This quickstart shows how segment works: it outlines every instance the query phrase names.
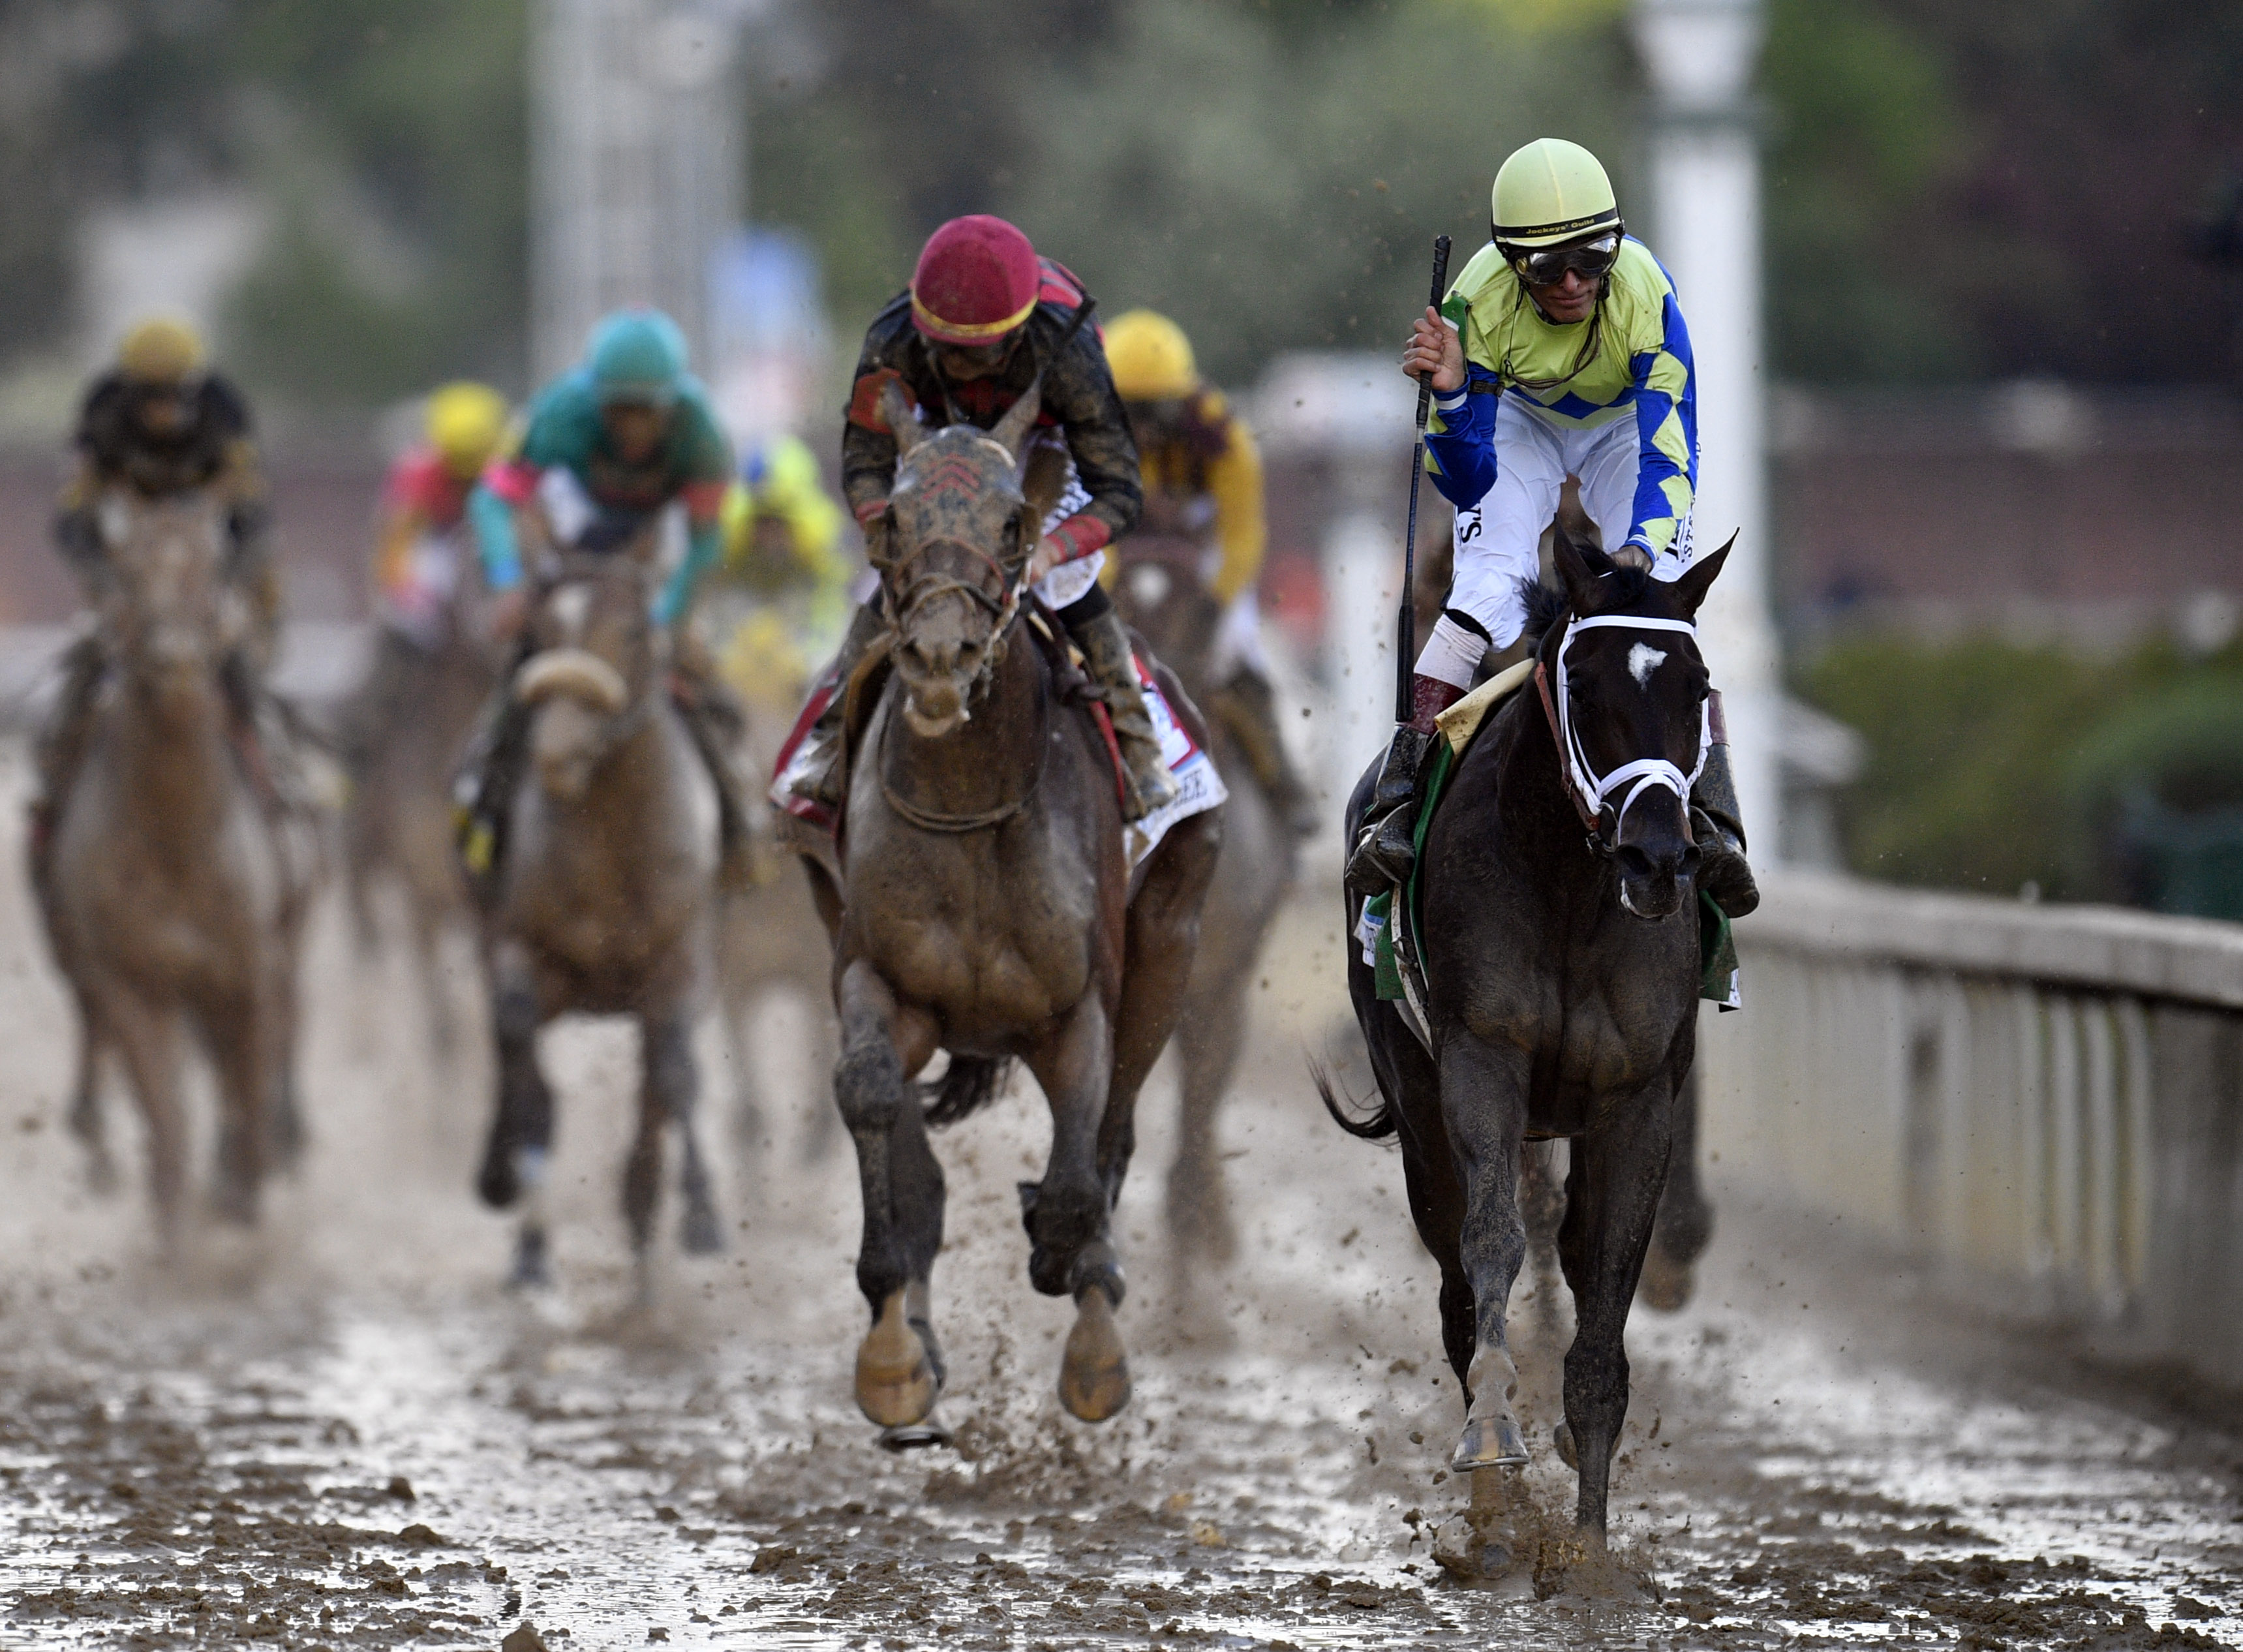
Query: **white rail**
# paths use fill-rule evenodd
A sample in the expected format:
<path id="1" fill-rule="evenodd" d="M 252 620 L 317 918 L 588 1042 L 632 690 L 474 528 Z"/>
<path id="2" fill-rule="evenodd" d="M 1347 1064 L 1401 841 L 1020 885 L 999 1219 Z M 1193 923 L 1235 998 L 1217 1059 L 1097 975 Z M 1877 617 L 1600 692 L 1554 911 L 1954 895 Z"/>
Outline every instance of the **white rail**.
<path id="1" fill-rule="evenodd" d="M 2091 1321 L 2131 1353 L 2179 1361 L 2223 1382 L 2243 1382 L 2243 926 L 2093 907 L 2036 907 L 1982 898 L 1903 891 L 1826 875 L 1783 870 L 1763 878 L 1764 907 L 1736 928 L 1745 971 L 1746 1011 L 1708 1022 L 1701 1042 L 1708 1150 L 1721 1154 L 1720 1170 L 1997 1290 L 2008 1306 L 2038 1317 Z"/>

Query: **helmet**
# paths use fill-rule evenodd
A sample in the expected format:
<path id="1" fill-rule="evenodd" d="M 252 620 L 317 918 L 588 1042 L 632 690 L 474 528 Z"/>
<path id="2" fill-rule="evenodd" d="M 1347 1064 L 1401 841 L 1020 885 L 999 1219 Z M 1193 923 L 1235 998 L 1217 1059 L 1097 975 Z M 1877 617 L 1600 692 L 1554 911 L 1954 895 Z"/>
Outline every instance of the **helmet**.
<path id="1" fill-rule="evenodd" d="M 1552 246 L 1620 224 L 1614 192 L 1602 165 L 1588 150 L 1564 139 L 1546 138 L 1532 141 L 1509 156 L 1496 176 L 1492 194 L 1493 239 L 1506 247 L 1533 248 Z"/>
<path id="2" fill-rule="evenodd" d="M 478 474 L 495 455 L 504 437 L 509 412 L 507 399 L 490 387 L 470 381 L 455 381 L 433 392 L 426 405 L 425 435 L 453 475 L 464 478 Z"/>
<path id="3" fill-rule="evenodd" d="M 949 220 L 932 235 L 920 253 L 911 286 L 913 320 L 919 334 L 939 343 L 968 347 L 993 344 L 1027 322 L 1037 304 L 1041 280 L 1041 263 L 1027 237 L 1010 223 L 989 215 L 971 215 Z"/>
<path id="4" fill-rule="evenodd" d="M 200 336 L 190 323 L 172 316 L 158 316 L 140 320 L 125 334 L 118 350 L 117 367 L 126 378 L 145 385 L 180 386 L 199 375 L 205 365 L 205 348 Z"/>
<path id="5" fill-rule="evenodd" d="M 785 511 L 820 491 L 821 479 L 817 460 L 806 444 L 791 434 L 779 434 L 751 451 L 741 465 L 742 479 L 759 508 Z"/>
<path id="6" fill-rule="evenodd" d="M 676 397 L 687 365 L 687 345 L 680 328 L 666 314 L 648 307 L 613 312 L 594 327 L 586 356 L 601 403 L 631 400 L 666 406 Z"/>
<path id="7" fill-rule="evenodd" d="M 1138 308 L 1117 317 L 1108 329 L 1104 347 L 1117 390 L 1126 401 L 1172 401 L 1189 394 L 1200 387 L 1193 351 L 1187 336 L 1173 320 L 1148 309 Z"/>

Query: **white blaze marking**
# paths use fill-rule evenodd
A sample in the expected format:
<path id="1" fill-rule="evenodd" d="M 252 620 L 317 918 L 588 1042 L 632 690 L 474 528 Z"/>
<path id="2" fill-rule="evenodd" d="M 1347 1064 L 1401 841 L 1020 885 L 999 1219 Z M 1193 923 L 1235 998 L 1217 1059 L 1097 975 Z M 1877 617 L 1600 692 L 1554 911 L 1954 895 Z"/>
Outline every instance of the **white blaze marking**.
<path id="1" fill-rule="evenodd" d="M 564 586 L 553 598 L 553 610 L 568 643 L 573 644 L 580 641 L 591 601 L 591 592 L 584 585 Z"/>
<path id="2" fill-rule="evenodd" d="M 1647 644 L 1638 642 L 1632 646 L 1627 659 L 1627 669 L 1640 688 L 1647 687 L 1649 676 L 1667 657 L 1666 651 L 1650 647 Z"/>

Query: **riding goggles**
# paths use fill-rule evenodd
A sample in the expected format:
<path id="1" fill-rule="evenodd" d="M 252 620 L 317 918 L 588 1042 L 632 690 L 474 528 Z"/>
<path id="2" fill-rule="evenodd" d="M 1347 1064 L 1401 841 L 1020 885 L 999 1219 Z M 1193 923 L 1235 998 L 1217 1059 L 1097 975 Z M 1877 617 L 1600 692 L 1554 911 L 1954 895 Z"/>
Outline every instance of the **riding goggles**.
<path id="1" fill-rule="evenodd" d="M 1624 232 L 1617 227 L 1593 239 L 1552 249 L 1527 249 L 1505 246 L 1503 250 L 1512 266 L 1531 286 L 1546 286 L 1561 280 L 1569 268 L 1593 280 L 1607 275 L 1617 259 Z"/>

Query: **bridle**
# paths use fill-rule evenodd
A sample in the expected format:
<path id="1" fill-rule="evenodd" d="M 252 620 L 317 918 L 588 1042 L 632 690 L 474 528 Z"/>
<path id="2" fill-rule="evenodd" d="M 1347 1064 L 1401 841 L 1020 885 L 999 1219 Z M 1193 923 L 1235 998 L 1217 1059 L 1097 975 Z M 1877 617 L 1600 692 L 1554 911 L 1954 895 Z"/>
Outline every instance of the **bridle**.
<path id="1" fill-rule="evenodd" d="M 1573 721 L 1568 687 L 1567 653 L 1579 631 L 1604 628 L 1681 633 L 1695 642 L 1697 632 L 1692 622 L 1627 615 L 1567 618 L 1555 649 L 1556 684 L 1554 700 L 1546 664 L 1538 658 L 1534 674 L 1544 709 L 1559 748 L 1562 783 L 1586 831 L 1589 848 L 1607 858 L 1615 852 L 1620 821 L 1646 790 L 1656 786 L 1672 791 L 1682 805 L 1685 837 L 1689 837 L 1688 803 L 1691 790 L 1704 770 L 1711 744 L 1711 698 L 1701 703 L 1701 729 L 1695 763 L 1687 773 L 1664 758 L 1640 758 L 1624 763 L 1600 778 L 1592 768 Z M 1629 789 L 1616 806 L 1610 799 L 1623 786 Z"/>

